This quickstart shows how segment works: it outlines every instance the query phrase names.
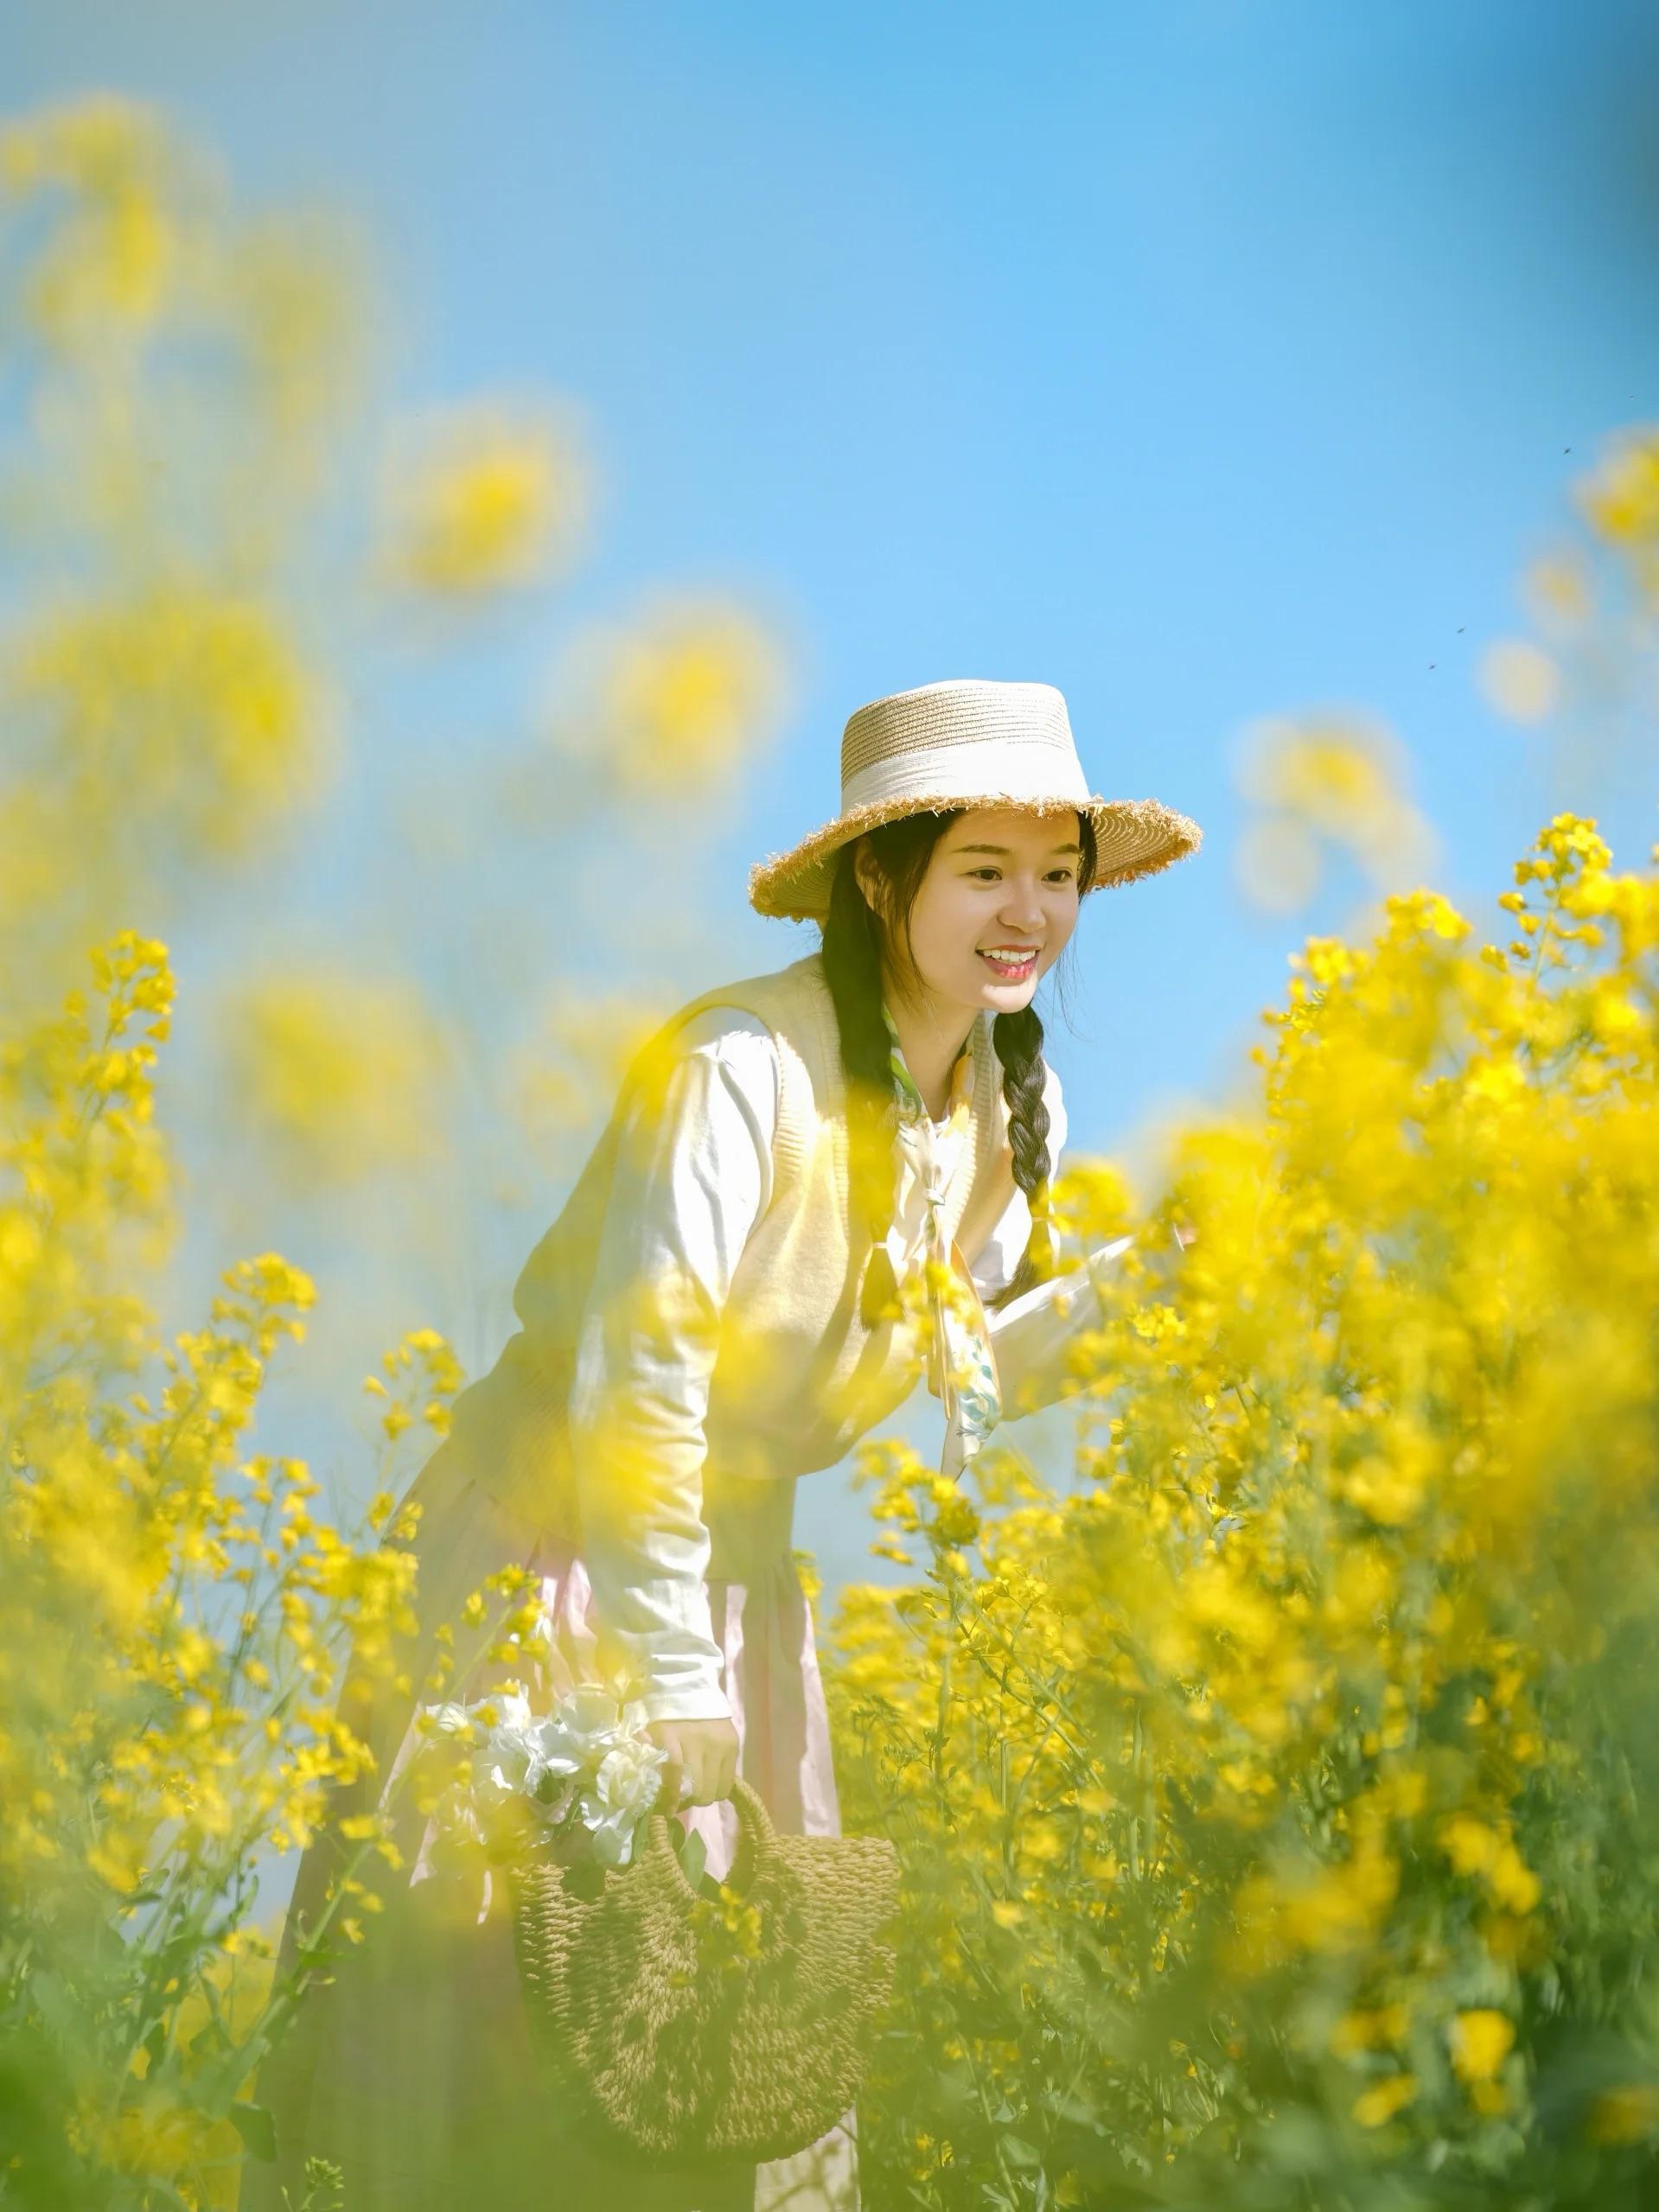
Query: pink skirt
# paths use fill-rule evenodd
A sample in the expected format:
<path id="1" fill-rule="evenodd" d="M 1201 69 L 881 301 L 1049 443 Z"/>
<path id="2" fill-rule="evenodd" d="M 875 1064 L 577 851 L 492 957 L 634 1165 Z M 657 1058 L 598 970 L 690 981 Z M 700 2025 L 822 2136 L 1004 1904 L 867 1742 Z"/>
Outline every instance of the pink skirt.
<path id="1" fill-rule="evenodd" d="M 350 2212 L 413 2212 L 475 2201 L 509 2212 L 521 2206 L 648 2212 L 858 2212 L 856 2116 L 851 2109 L 830 2132 L 791 2158 L 706 2174 L 621 2168 L 584 2151 L 561 2133 L 530 2049 L 504 1894 L 432 1874 L 430 1833 L 411 1809 L 399 1831 L 408 1877 L 393 1883 L 364 1943 L 338 1961 L 332 1983 L 309 1991 L 290 2031 L 261 2072 L 259 2095 L 277 2120 L 278 2165 L 246 2169 L 241 2212 L 278 2212 L 283 2187 L 301 2204 L 307 2155 L 338 2164 Z M 708 1488 L 705 1511 L 715 1547 L 708 1587 L 714 1637 L 724 1656 L 724 1687 L 740 1741 L 739 1768 L 782 1833 L 839 1835 L 839 1805 L 812 1618 L 790 1546 L 794 1481 Z M 568 1540 L 545 1537 L 517 1547 L 496 1507 L 439 1450 L 411 1491 L 424 1506 L 419 1535 L 421 1615 L 426 1622 L 447 1617 L 487 1574 L 515 1559 L 538 1573 L 555 1638 L 532 1698 L 597 1678 L 595 1601 L 584 1564 Z M 683 1809 L 676 1817 L 704 1836 L 711 1872 L 729 1871 L 738 1832 L 730 1801 Z M 412 1712 L 380 1705 L 365 1728 L 382 1775 L 392 1775 L 413 1746 Z M 329 1881 L 332 1839 L 323 1834 L 303 1854 L 283 1950 L 288 1962 L 297 1916 L 315 1912 Z"/>

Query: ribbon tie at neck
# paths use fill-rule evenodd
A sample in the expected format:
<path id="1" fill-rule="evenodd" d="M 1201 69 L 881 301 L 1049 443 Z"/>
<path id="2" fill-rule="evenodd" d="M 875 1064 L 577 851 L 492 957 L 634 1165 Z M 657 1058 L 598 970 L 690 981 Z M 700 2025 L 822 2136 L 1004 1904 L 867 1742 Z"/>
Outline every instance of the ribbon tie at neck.
<path id="1" fill-rule="evenodd" d="M 926 1317 L 928 1386 L 941 1399 L 948 1424 L 940 1471 L 954 1480 L 995 1428 L 1001 1415 L 1000 1391 L 984 1306 L 971 1277 L 955 1264 L 954 1246 L 946 1230 L 946 1202 L 950 1177 L 967 1132 L 975 1074 L 970 1038 L 954 1064 L 947 1115 L 942 1125 L 935 1125 L 907 1064 L 890 1013 L 883 1006 L 899 1116 L 899 1136 L 910 1155 L 926 1202 L 921 1244 L 908 1257 L 899 1293 L 904 1307 Z"/>

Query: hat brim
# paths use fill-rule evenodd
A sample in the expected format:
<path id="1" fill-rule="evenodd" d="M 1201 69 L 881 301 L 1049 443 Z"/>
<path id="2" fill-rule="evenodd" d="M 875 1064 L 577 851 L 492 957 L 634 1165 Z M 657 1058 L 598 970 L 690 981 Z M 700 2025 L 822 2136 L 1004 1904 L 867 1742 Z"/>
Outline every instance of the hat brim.
<path id="1" fill-rule="evenodd" d="M 794 920 L 823 920 L 828 911 L 838 852 L 847 844 L 869 831 L 916 813 L 1011 808 L 1040 816 L 1066 813 L 1088 814 L 1094 828 L 1098 860 L 1090 890 L 1153 875 L 1199 849 L 1203 833 L 1191 819 L 1155 800 L 1035 800 L 988 794 L 967 798 L 957 794 L 897 797 L 854 808 L 807 837 L 789 851 L 755 865 L 750 874 L 750 902 L 762 915 Z"/>

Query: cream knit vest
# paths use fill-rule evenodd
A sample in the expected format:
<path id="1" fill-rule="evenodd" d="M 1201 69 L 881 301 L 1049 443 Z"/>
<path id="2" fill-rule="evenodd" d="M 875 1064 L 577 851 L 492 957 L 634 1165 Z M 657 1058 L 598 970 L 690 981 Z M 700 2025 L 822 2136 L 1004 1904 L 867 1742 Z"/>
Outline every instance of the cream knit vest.
<path id="1" fill-rule="evenodd" d="M 615 1111 L 560 1214 L 532 1253 L 513 1293 L 521 1325 L 489 1374 L 456 1398 L 450 1437 L 477 1482 L 517 1516 L 578 1533 L 563 1415 L 599 1233 L 619 1170 L 619 1134 L 636 1100 L 649 1103 L 674 1063 L 674 1035 L 705 1008 L 736 1007 L 763 1021 L 777 1042 L 781 1079 L 771 1201 L 749 1235 L 724 1309 L 705 1425 L 708 1463 L 724 1476 L 779 1479 L 829 1466 L 903 1399 L 916 1378 L 916 1348 L 909 1326 L 884 1322 L 870 1331 L 859 1318 L 859 1290 L 871 1243 L 865 1228 L 850 1221 L 846 1101 L 834 1008 L 818 953 L 777 972 L 714 988 L 680 1008 L 635 1060 L 620 1090 Z M 980 1015 L 971 1035 L 974 1077 L 968 1138 L 947 1194 L 947 1224 L 965 1263 L 971 1264 L 1013 1194 L 1012 1162 L 989 1015 Z"/>

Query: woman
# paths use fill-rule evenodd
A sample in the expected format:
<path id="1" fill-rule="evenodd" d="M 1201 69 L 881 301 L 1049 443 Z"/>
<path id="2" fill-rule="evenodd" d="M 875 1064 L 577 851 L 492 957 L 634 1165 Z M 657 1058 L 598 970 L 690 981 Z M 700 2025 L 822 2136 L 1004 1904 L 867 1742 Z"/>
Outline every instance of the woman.
<path id="1" fill-rule="evenodd" d="M 1082 776 L 1062 696 L 1046 685 L 957 680 L 899 693 L 858 709 L 844 730 L 839 817 L 750 877 L 760 912 L 820 922 L 822 948 L 778 972 L 711 991 L 679 1010 L 629 1070 L 609 1125 L 514 1292 L 520 1326 L 491 1372 L 457 1399 L 450 1436 L 418 1476 L 421 1615 L 431 1624 L 509 1560 L 533 1568 L 555 1632 L 541 1691 L 627 1672 L 667 1758 L 663 1802 L 705 1837 L 711 1871 L 726 1872 L 737 1836 L 731 1782 L 741 1772 L 785 1832 L 839 1834 L 838 1803 L 812 1624 L 790 1549 L 796 1478 L 831 1464 L 899 1405 L 923 1371 L 946 1410 L 945 1471 L 956 1475 L 1000 1418 L 1062 1394 L 1069 1338 L 1099 1319 L 1094 1299 L 1054 1275 L 1048 1191 L 1065 1119 L 1031 998 L 1071 937 L 1085 892 L 1157 871 L 1198 846 L 1197 827 L 1158 803 L 1101 800 Z M 275 2178 L 297 2206 L 305 2151 L 340 2162 L 349 2212 L 419 2205 L 556 2203 L 691 2212 L 738 2206 L 856 2207 L 852 2118 L 796 2158 L 705 2177 L 617 2171 L 560 2139 L 529 2062 L 502 1900 L 450 1897 L 409 1838 L 415 1878 L 399 1884 L 373 1941 L 310 1996 L 266 2083 L 284 2152 Z M 335 1845 L 324 1836 L 305 1854 L 284 1949 L 325 1894 Z M 357 1709 L 382 1774 L 409 1730 L 408 1706 Z"/>

